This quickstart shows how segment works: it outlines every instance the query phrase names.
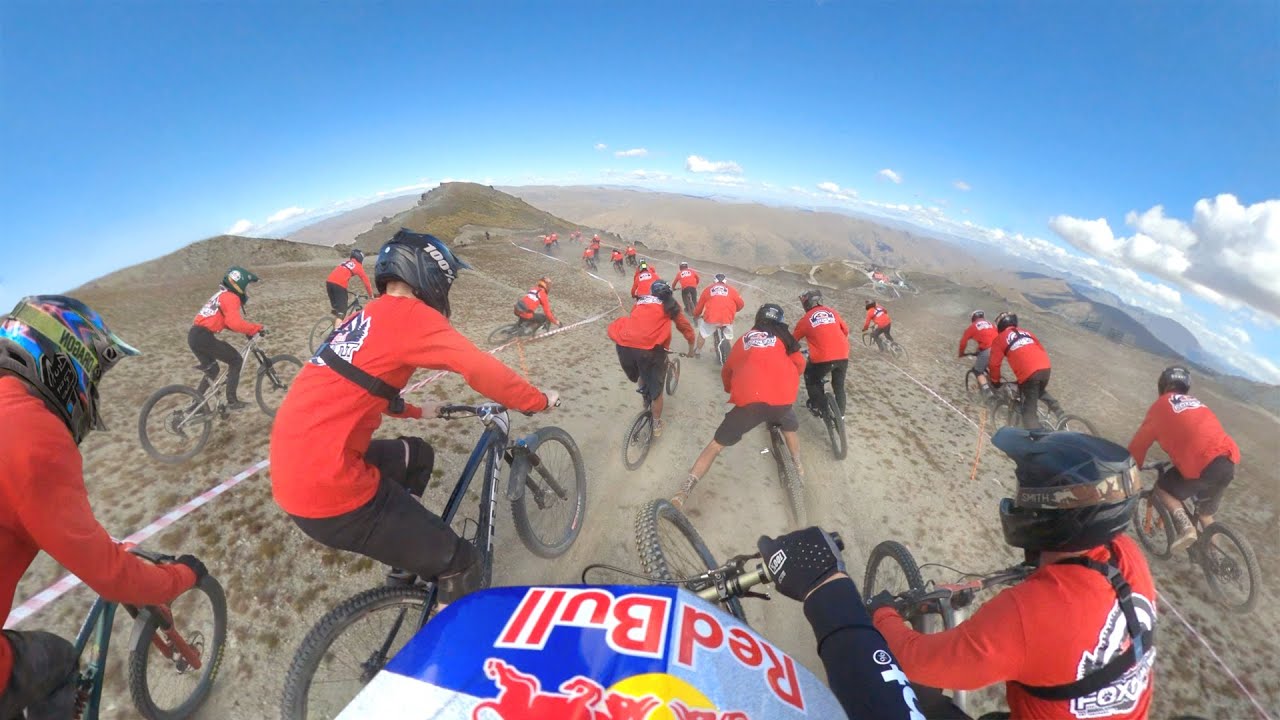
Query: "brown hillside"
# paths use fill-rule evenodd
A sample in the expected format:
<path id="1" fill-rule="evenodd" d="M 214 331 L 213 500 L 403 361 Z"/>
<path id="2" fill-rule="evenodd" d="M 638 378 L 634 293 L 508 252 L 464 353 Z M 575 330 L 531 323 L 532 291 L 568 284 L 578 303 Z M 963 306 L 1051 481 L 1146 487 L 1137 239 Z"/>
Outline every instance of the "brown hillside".
<path id="1" fill-rule="evenodd" d="M 252 270 L 266 266 L 336 257 L 334 249 L 283 240 L 221 235 L 196 242 L 164 256 L 116 271 L 85 284 L 73 292 L 89 289 L 108 288 L 154 282 L 158 279 L 193 276 L 217 275 L 236 264 Z"/>

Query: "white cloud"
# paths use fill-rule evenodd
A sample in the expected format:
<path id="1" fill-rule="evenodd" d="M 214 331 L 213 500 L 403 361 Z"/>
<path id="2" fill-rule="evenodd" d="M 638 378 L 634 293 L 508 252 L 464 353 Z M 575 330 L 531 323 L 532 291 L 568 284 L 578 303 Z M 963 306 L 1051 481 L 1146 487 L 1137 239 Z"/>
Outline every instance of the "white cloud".
<path id="1" fill-rule="evenodd" d="M 295 206 L 282 209 L 271 215 L 267 219 L 265 224 L 272 224 L 282 222 L 306 213 L 307 209 Z"/>
<path id="2" fill-rule="evenodd" d="M 830 181 L 822 181 L 815 186 L 825 193 L 831 198 L 844 201 L 853 201 L 857 196 L 857 191 L 851 188 L 845 188 L 834 182 Z"/>
<path id="3" fill-rule="evenodd" d="M 226 230 L 224 234 L 231 235 L 240 235 L 250 230 L 255 225 L 250 220 L 244 219 L 240 219 L 234 223 L 231 227 Z"/>
<path id="4" fill-rule="evenodd" d="M 825 192 L 832 193 L 840 193 L 840 186 L 836 183 L 829 181 L 825 181 L 817 184 L 817 187 Z"/>
<path id="5" fill-rule="evenodd" d="M 696 173 L 737 174 L 742 174 L 743 170 L 738 163 L 731 161 L 712 161 L 697 155 L 691 155 L 686 158 L 686 170 Z"/>
<path id="6" fill-rule="evenodd" d="M 743 177 L 735 175 L 720 174 L 712 176 L 711 182 L 715 184 L 724 185 L 739 186 L 744 185 L 746 181 Z"/>
<path id="7" fill-rule="evenodd" d="M 962 180 L 957 179 L 953 182 L 953 186 L 958 190 L 965 192 L 971 191 L 972 187 L 968 183 Z"/>
<path id="8" fill-rule="evenodd" d="M 628 157 L 643 157 L 648 155 L 648 150 L 644 148 L 634 148 L 632 149 L 615 151 L 614 155 L 619 158 Z"/>
<path id="9" fill-rule="evenodd" d="M 1240 344 L 1248 344 L 1252 341 L 1250 335 L 1242 328 L 1234 326 L 1226 326 L 1224 331 L 1228 337 Z"/>
<path id="10" fill-rule="evenodd" d="M 594 149 L 598 151 L 602 151 L 606 150 L 608 146 L 604 142 L 599 142 L 594 145 Z"/>
<path id="11" fill-rule="evenodd" d="M 877 174 L 878 176 L 888 180 L 896 184 L 901 184 L 903 180 L 901 175 L 893 170 L 888 168 L 883 168 Z"/>

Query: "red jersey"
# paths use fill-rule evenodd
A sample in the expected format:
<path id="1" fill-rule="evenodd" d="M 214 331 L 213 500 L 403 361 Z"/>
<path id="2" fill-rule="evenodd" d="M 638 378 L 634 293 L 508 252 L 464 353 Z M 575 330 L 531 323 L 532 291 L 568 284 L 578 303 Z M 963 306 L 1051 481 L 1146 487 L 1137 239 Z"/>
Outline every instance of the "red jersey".
<path id="1" fill-rule="evenodd" d="M 242 302 L 238 294 L 221 287 L 218 292 L 204 305 L 194 320 L 194 324 L 205 328 L 216 334 L 227 328 L 250 337 L 263 330 L 263 325 L 245 320 L 241 314 Z"/>
<path id="2" fill-rule="evenodd" d="M 1179 473 L 1186 479 L 1198 479 L 1207 465 L 1216 458 L 1225 455 L 1234 463 L 1239 463 L 1241 455 L 1238 446 L 1226 432 L 1215 414 L 1195 397 L 1169 392 L 1161 396 L 1149 409 L 1142 423 L 1129 443 L 1128 450 L 1140 467 L 1152 443 L 1157 442 L 1166 453 Z"/>
<path id="3" fill-rule="evenodd" d="M 630 256 L 634 256 L 637 254 L 636 250 L 634 246 L 629 246 L 626 250 L 626 255 Z"/>
<path id="4" fill-rule="evenodd" d="M 372 296 L 373 290 L 368 277 L 362 263 L 357 261 L 353 258 L 349 258 L 338 265 L 328 276 L 327 282 L 346 288 L 352 276 L 359 277 L 365 288 L 367 295 Z"/>
<path id="5" fill-rule="evenodd" d="M 196 583 L 192 569 L 178 564 L 157 565 L 129 553 L 95 520 L 83 480 L 82 456 L 67 426 L 17 377 L 0 377 L 0 417 L 5 418 L 5 430 L 0 435 L 0 455 L 6 468 L 0 474 L 0 592 L 0 618 L 8 618 L 18 582 L 41 549 L 96 592 L 111 601 L 140 605 L 167 603 Z M 5 692 L 12 670 L 12 651 L 7 639 L 0 635 L 0 696 Z"/>
<path id="6" fill-rule="evenodd" d="M 744 306 L 744 302 L 738 291 L 725 283 L 717 282 L 703 290 L 694 311 L 694 316 L 701 318 L 710 325 L 727 325 L 733 322 L 737 311 L 741 310 Z"/>
<path id="7" fill-rule="evenodd" d="M 389 402 L 358 387 L 313 358 L 295 378 L 273 422 L 270 449 L 272 492 L 278 505 L 292 515 L 311 518 L 333 517 L 358 508 L 374 496 L 379 483 L 379 473 L 363 459 Z M 445 317 L 416 298 L 384 295 L 365 306 L 362 312 L 349 318 L 329 341 L 329 346 L 341 357 L 394 387 L 402 388 L 419 367 L 458 372 L 474 390 L 514 410 L 537 413 L 548 406 L 544 394 L 488 353 L 481 351 L 449 324 Z M 404 417 L 421 417 L 421 409 L 408 405 Z"/>
<path id="8" fill-rule="evenodd" d="M 1047 352 L 1035 336 L 1029 332 L 1016 327 L 1009 327 L 993 341 L 988 374 L 991 381 L 999 383 L 1002 363 L 1006 357 L 1017 381 L 1023 382 L 1034 373 L 1052 368 Z"/>
<path id="9" fill-rule="evenodd" d="M 1091 695 L 1063 701 L 1041 700 L 1017 685 L 1049 686 L 1072 683 L 1128 647 L 1130 641 L 1126 623 L 1113 588 L 1101 572 L 1079 565 L 1047 565 L 1033 572 L 1026 580 L 999 593 L 956 628 L 931 635 L 914 631 L 892 607 L 877 610 L 873 619 L 908 678 L 925 685 L 951 689 L 976 689 L 998 682 L 1006 682 L 1006 699 L 1013 718 L 1078 720 L 1084 718 L 1146 719 L 1153 691 L 1152 663 L 1155 653 L 1149 651 L 1119 681 Z M 1154 626 L 1156 619 L 1156 593 L 1147 562 L 1133 539 L 1123 533 L 1112 540 L 1121 573 L 1132 587 L 1134 609 L 1143 626 Z M 1111 555 L 1105 546 L 1087 552 L 1089 558 L 1105 563 Z"/>
<path id="10" fill-rule="evenodd" d="M 693 269 L 680 269 L 675 278 L 675 285 L 680 288 L 696 288 L 700 281 L 698 274 Z"/>
<path id="11" fill-rule="evenodd" d="M 681 311 L 672 319 L 666 313 L 663 302 L 655 296 L 645 295 L 637 299 L 629 315 L 614 320 L 607 328 L 608 337 L 620 346 L 648 350 L 659 346 L 669 349 L 671 338 L 671 325 L 674 321 L 675 326 L 691 345 L 694 341 L 694 334 L 692 326 Z"/>
<path id="12" fill-rule="evenodd" d="M 585 258 L 591 258 L 595 256 L 596 250 L 594 246 L 589 246 L 583 250 L 582 257 Z"/>
<path id="13" fill-rule="evenodd" d="M 531 319 L 537 309 L 541 308 L 548 320 L 554 324 L 559 324 L 550 307 L 548 294 L 543 288 L 535 286 L 517 301 L 515 308 L 516 315 L 524 319 Z"/>
<path id="14" fill-rule="evenodd" d="M 660 279 L 656 271 L 651 268 L 641 268 L 636 271 L 633 280 L 633 285 L 631 291 L 631 296 L 636 298 L 649 294 L 653 283 Z"/>
<path id="15" fill-rule="evenodd" d="M 885 308 L 877 304 L 872 308 L 867 310 L 864 324 L 862 329 L 865 333 L 873 321 L 877 327 L 882 329 L 889 326 L 891 322 L 890 316 Z"/>
<path id="16" fill-rule="evenodd" d="M 611 254 L 611 260 L 614 262 L 620 262 L 624 260 L 624 255 L 620 251 L 614 250 Z"/>
<path id="17" fill-rule="evenodd" d="M 548 235 L 544 235 L 542 238 L 544 245 L 548 246 L 552 244 L 556 239 L 552 236 Z"/>
<path id="18" fill-rule="evenodd" d="M 979 352 L 989 350 L 998 333 L 995 325 L 983 318 L 980 318 L 967 327 L 960 341 L 958 355 L 963 355 L 969 340 L 977 342 Z"/>
<path id="19" fill-rule="evenodd" d="M 774 406 L 790 406 L 796 401 L 801 375 L 805 366 L 805 359 L 799 351 L 788 354 L 781 339 L 765 331 L 751 330 L 736 341 L 721 371 L 723 387 L 730 396 L 729 401 L 737 407 L 759 402 Z"/>
<path id="20" fill-rule="evenodd" d="M 816 363 L 848 359 L 850 352 L 848 340 L 849 329 L 838 313 L 834 309 L 819 305 L 811 309 L 797 322 L 793 335 L 798 340 L 807 339 L 809 347 L 809 360 Z"/>

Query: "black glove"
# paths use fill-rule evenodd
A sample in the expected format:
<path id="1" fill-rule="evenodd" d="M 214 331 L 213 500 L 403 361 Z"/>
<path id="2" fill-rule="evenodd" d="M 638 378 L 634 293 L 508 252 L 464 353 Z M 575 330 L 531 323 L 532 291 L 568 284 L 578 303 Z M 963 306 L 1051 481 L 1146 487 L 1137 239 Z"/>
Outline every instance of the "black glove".
<path id="1" fill-rule="evenodd" d="M 867 600 L 866 605 L 869 614 L 874 617 L 875 612 L 879 609 L 884 607 L 888 607 L 892 608 L 896 611 L 901 612 L 902 606 L 901 600 L 887 590 L 882 590 L 874 596 Z"/>
<path id="2" fill-rule="evenodd" d="M 195 575 L 196 581 L 198 583 L 209 574 L 205 565 L 199 559 L 189 554 L 185 554 L 178 557 L 174 560 L 174 564 L 179 564 L 184 565 L 191 569 Z"/>
<path id="3" fill-rule="evenodd" d="M 816 527 L 792 532 L 774 539 L 764 535 L 758 539 L 757 547 L 779 592 L 786 596 L 802 602 L 810 592 L 833 575 L 845 572 L 845 564 L 834 539 L 827 533 Z"/>

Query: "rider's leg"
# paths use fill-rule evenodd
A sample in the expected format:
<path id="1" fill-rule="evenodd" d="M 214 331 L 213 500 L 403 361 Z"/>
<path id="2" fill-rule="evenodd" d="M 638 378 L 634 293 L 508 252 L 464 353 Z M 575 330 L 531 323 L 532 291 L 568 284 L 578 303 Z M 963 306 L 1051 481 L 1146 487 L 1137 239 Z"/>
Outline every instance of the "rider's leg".
<path id="1" fill-rule="evenodd" d="M 1226 489 L 1234 479 L 1235 465 L 1226 455 L 1214 459 L 1203 470 L 1199 481 L 1202 486 L 1197 496 L 1197 515 L 1203 526 L 1207 528 L 1214 523 L 1214 517 L 1220 505 L 1221 499 Z"/>
<path id="2" fill-rule="evenodd" d="M 1018 385 L 1022 399 L 1021 413 L 1024 429 L 1042 429 L 1038 413 L 1039 400 L 1043 390 L 1043 379 L 1042 374 L 1048 371 L 1040 371 L 1033 374 Z"/>
<path id="3" fill-rule="evenodd" d="M 662 413 L 664 405 L 664 386 L 666 379 L 667 366 L 666 354 L 661 348 L 649 352 L 644 362 L 643 381 L 653 415 L 653 434 L 656 438 L 661 435 L 663 427 L 662 422 Z"/>
<path id="4" fill-rule="evenodd" d="M 347 308 L 349 305 L 349 295 L 346 287 L 333 283 L 326 282 L 326 291 L 331 307 L 331 311 L 334 316 L 334 328 L 337 329 L 341 324 Z"/>
<path id="5" fill-rule="evenodd" d="M 977 379 L 983 395 L 989 395 L 991 391 L 987 374 L 990 358 L 990 348 L 980 351 L 975 356 L 973 368 L 977 375 Z"/>
<path id="6" fill-rule="evenodd" d="M 233 406 L 242 404 L 237 398 L 237 392 L 243 360 L 238 350 L 227 342 L 214 338 L 211 349 L 215 358 L 228 365 L 228 371 L 226 389 L 227 402 Z"/>
<path id="7" fill-rule="evenodd" d="M 871 332 L 871 336 L 873 341 L 881 352 L 884 352 L 886 348 L 884 342 L 883 336 L 885 331 L 878 326 L 874 326 Z"/>
<path id="8" fill-rule="evenodd" d="M 839 414 L 843 417 L 847 411 L 846 398 L 846 392 L 845 383 L 848 365 L 848 359 L 843 360 L 839 360 L 831 362 L 831 380 L 833 391 L 839 410 Z"/>
<path id="9" fill-rule="evenodd" d="M 883 334 L 887 340 L 891 343 L 895 343 L 891 333 L 891 323 L 885 326 L 883 330 Z"/>
<path id="10" fill-rule="evenodd" d="M 11 648 L 12 668 L 6 689 L 0 696 L 0 717 L 5 719 L 26 717 L 30 720 L 64 720 L 73 716 L 76 688 L 72 679 L 78 663 L 74 646 L 64 638 L 45 631 L 28 631 L 20 632 L 5 630 L 4 635 Z"/>
<path id="11" fill-rule="evenodd" d="M 1176 468 L 1170 468 L 1157 480 L 1155 496 L 1171 514 L 1174 525 L 1175 537 L 1170 550 L 1179 550 L 1191 544 L 1196 538 L 1195 528 L 1181 501 L 1194 496 L 1199 489 L 1199 481 L 1187 481 Z"/>
<path id="12" fill-rule="evenodd" d="M 196 389 L 198 394 L 203 395 L 212 382 L 216 380 L 218 373 L 218 366 L 210 349 L 213 338 L 212 332 L 194 324 L 189 331 L 188 336 L 189 348 L 198 361 L 204 376 Z"/>
<path id="13" fill-rule="evenodd" d="M 1045 402 L 1052 413 L 1059 415 L 1063 414 L 1063 407 L 1047 392 L 1047 385 L 1050 379 L 1051 374 L 1051 370 L 1043 370 L 1043 379 L 1041 385 L 1040 396 L 1041 400 Z"/>
<path id="14" fill-rule="evenodd" d="M 822 382 L 830 370 L 830 363 L 816 363 L 809 361 L 804 372 L 804 378 L 807 397 L 807 407 L 814 412 L 820 412 L 825 403 L 825 399 L 822 389 Z"/>

